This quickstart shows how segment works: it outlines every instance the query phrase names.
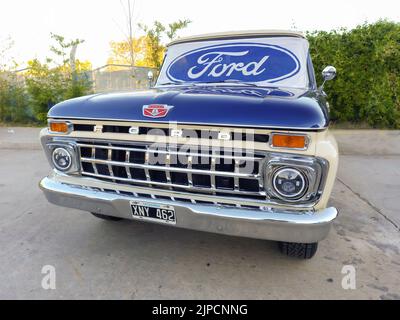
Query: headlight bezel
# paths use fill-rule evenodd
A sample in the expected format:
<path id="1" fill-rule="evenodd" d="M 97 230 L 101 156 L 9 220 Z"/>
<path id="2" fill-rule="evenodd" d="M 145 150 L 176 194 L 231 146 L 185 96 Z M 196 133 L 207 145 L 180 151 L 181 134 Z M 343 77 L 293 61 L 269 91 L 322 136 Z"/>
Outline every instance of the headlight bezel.
<path id="1" fill-rule="evenodd" d="M 78 160 L 79 158 L 79 152 L 77 147 L 75 143 L 71 141 L 66 141 L 54 139 L 50 142 L 46 144 L 47 150 L 46 154 L 49 162 L 53 169 L 60 173 L 67 174 L 76 174 L 80 172 L 80 165 Z M 53 155 L 54 151 L 59 148 L 65 149 L 70 155 L 71 159 L 71 165 L 67 169 L 63 169 L 56 166 L 53 160 Z"/>
<path id="2" fill-rule="evenodd" d="M 316 203 L 322 194 L 325 185 L 329 164 L 326 160 L 318 157 L 297 155 L 295 154 L 280 154 L 274 153 L 269 155 L 264 168 L 264 183 L 265 189 L 269 198 L 286 203 L 295 204 Z M 304 192 L 302 192 L 298 197 L 286 197 L 276 191 L 273 184 L 274 177 L 277 172 L 285 168 L 297 170 L 305 176 L 307 185 Z"/>

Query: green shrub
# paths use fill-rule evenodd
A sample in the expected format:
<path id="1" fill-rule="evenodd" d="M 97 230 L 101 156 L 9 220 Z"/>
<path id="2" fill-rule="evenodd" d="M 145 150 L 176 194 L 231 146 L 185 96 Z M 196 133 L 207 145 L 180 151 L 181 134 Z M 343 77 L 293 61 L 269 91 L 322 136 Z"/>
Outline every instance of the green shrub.
<path id="1" fill-rule="evenodd" d="M 42 124 L 47 121 L 47 113 L 52 106 L 64 100 L 81 96 L 88 94 L 92 92 L 92 85 L 88 71 L 92 69 L 90 62 L 81 62 L 75 58 L 75 53 L 78 45 L 84 42 L 78 39 L 72 41 L 66 42 L 63 36 L 52 34 L 51 36 L 56 44 L 49 49 L 55 55 L 56 59 L 47 58 L 45 62 L 43 63 L 36 59 L 28 62 L 28 67 L 26 71 L 19 73 L 8 71 L 0 71 L 0 122 L 27 123 L 35 122 Z"/>
<path id="2" fill-rule="evenodd" d="M 0 72 L 0 122 L 25 123 L 34 121 L 33 111 L 29 108 L 28 97 L 23 81 L 17 77 L 14 73 L 4 72 Z"/>
<path id="3" fill-rule="evenodd" d="M 46 121 L 49 109 L 54 105 L 62 101 L 91 93 L 92 87 L 91 81 L 86 77 L 84 72 L 80 73 L 73 81 L 71 72 L 67 66 L 55 67 L 51 68 L 48 64 L 43 64 L 37 60 L 29 61 L 29 69 L 26 81 L 27 92 L 29 92 L 30 102 L 37 120 L 42 123 Z"/>
<path id="4" fill-rule="evenodd" d="M 326 65 L 333 65 L 337 68 L 338 74 L 337 79 L 326 83 L 325 90 L 328 94 L 331 107 L 331 116 L 333 121 L 359 123 L 365 122 L 375 128 L 400 128 L 400 24 L 383 20 L 373 24 L 364 24 L 352 30 L 343 30 L 328 32 L 318 31 L 307 34 L 314 66 L 317 74 L 318 83 L 322 83 L 321 72 Z"/>

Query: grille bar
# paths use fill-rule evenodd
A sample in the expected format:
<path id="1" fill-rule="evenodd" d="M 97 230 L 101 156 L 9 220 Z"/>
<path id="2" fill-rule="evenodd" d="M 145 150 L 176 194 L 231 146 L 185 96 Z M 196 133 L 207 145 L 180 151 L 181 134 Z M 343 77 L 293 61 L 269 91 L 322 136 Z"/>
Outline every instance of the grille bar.
<path id="1" fill-rule="evenodd" d="M 109 149 L 114 150 L 138 152 L 142 152 L 147 151 L 141 148 L 127 147 L 110 146 L 104 145 L 97 145 L 81 143 L 76 144 L 80 147 L 92 148 L 94 147 L 100 149 Z M 187 156 L 198 157 L 205 156 L 205 154 L 199 153 L 185 152 L 170 150 L 167 151 L 165 150 L 147 149 L 148 152 L 152 153 L 156 152 L 157 153 L 168 154 L 180 156 Z M 246 161 L 259 161 L 265 158 L 260 156 L 255 155 L 254 157 L 249 157 L 237 155 L 221 155 L 215 154 L 214 156 L 216 157 L 230 159 L 236 159 Z"/>
<path id="2" fill-rule="evenodd" d="M 211 178 L 211 188 L 213 191 L 214 196 L 216 194 L 215 189 L 216 191 L 216 180 L 215 175 L 212 175 Z M 211 159 L 211 172 L 215 172 L 216 168 L 216 159 L 213 154 L 213 157 Z"/>
<path id="3" fill-rule="evenodd" d="M 159 170 L 161 169 L 170 172 L 180 172 L 190 174 L 205 174 L 204 170 L 200 170 L 188 168 L 184 168 L 172 167 L 166 163 L 166 167 L 155 166 L 157 165 L 143 164 L 125 162 L 123 163 L 115 161 L 109 160 L 104 160 L 89 158 L 82 157 L 80 161 L 95 164 L 104 164 L 110 166 L 123 166 L 129 168 L 138 168 L 146 170 L 148 173 L 148 170 Z M 222 176 L 239 178 L 258 179 L 260 176 L 257 174 L 248 174 L 244 173 L 234 172 L 215 171 L 215 161 L 213 161 L 212 170 L 207 172 L 207 174 L 215 176 Z M 150 176 L 147 172 L 145 176 L 149 176 L 148 181 L 151 181 Z M 145 162 L 148 163 L 148 161 Z"/>
<path id="4" fill-rule="evenodd" d="M 169 169 L 171 169 L 170 164 L 171 161 L 170 154 L 167 154 L 166 156 L 165 165 L 166 175 L 167 183 L 169 183 L 170 184 L 172 180 L 171 179 L 171 173 L 170 175 L 171 170 Z"/>
<path id="5" fill-rule="evenodd" d="M 91 149 L 91 154 L 92 158 L 95 158 L 95 152 L 96 150 L 93 146 Z M 95 174 L 98 174 L 97 168 L 95 164 L 92 164 L 93 172 L 94 170 Z"/>
<path id="6" fill-rule="evenodd" d="M 110 162 L 112 158 L 112 150 L 110 149 L 108 149 L 107 156 L 108 160 L 108 164 L 107 164 L 109 172 L 111 176 L 114 176 L 113 169 L 110 163 Z M 113 180 L 114 182 L 116 181 L 114 180 Z"/>
<path id="7" fill-rule="evenodd" d="M 106 175 L 96 174 L 91 173 L 82 171 L 82 174 L 88 176 L 109 180 L 116 180 L 126 182 L 130 182 L 139 184 L 152 185 L 162 186 L 167 187 L 180 188 L 189 190 L 193 190 L 193 189 L 212 193 L 221 192 L 221 190 L 214 188 L 191 187 L 183 185 L 177 184 L 160 183 L 160 182 L 141 180 L 135 179 L 131 179 L 116 177 L 111 177 Z M 228 190 L 223 190 L 224 193 L 248 195 L 265 196 L 265 192 L 259 192 L 237 191 L 239 192 Z"/>
<path id="8" fill-rule="evenodd" d="M 131 152 L 127 151 L 125 153 L 125 162 L 128 163 L 130 162 L 130 153 Z M 127 177 L 130 179 L 132 179 L 132 177 L 128 166 L 125 166 Z M 86 161 L 83 159 L 82 157 L 82 161 Z M 93 162 L 92 163 L 93 165 Z"/>
<path id="9" fill-rule="evenodd" d="M 143 167 L 145 171 L 146 180 L 148 181 L 152 181 L 151 180 L 149 169 L 149 164 L 148 166 L 150 156 L 149 152 L 145 152 L 145 165 Z"/>
<path id="10" fill-rule="evenodd" d="M 235 170 L 234 183 L 234 187 L 235 191 L 239 191 L 239 187 L 240 183 L 238 176 L 238 175 L 240 171 L 240 161 L 236 159 L 234 160 L 235 162 Z"/>

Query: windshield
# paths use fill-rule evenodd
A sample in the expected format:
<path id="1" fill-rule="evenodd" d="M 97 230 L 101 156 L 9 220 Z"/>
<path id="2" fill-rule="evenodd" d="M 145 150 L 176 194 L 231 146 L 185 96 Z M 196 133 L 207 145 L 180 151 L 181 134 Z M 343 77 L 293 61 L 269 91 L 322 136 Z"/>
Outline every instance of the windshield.
<path id="1" fill-rule="evenodd" d="M 203 41 L 175 44 L 168 48 L 157 82 L 156 86 L 184 84 L 235 84 L 239 85 L 250 84 L 269 87 L 273 86 L 280 87 L 306 88 L 309 84 L 309 80 L 307 68 L 308 44 L 307 39 L 292 37 L 266 37 L 244 39 Z"/>

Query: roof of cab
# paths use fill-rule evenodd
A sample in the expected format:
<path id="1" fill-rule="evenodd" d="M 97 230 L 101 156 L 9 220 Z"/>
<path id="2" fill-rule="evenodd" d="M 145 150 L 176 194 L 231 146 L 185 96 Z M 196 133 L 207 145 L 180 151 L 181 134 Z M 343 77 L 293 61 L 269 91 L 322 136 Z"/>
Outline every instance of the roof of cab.
<path id="1" fill-rule="evenodd" d="M 191 36 L 187 37 L 183 37 L 173 41 L 166 46 L 170 46 L 176 44 L 189 42 L 210 40 L 231 39 L 238 39 L 242 38 L 271 36 L 275 37 L 280 36 L 296 37 L 301 38 L 305 38 L 304 34 L 300 32 L 288 30 L 247 30 L 243 31 L 235 31 L 215 33 L 204 34 Z"/>

